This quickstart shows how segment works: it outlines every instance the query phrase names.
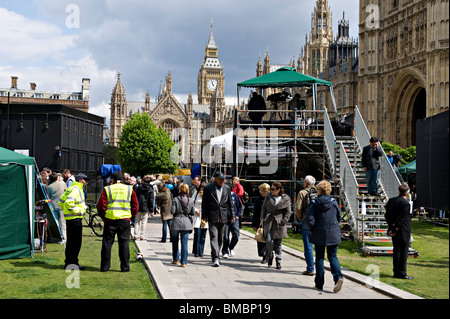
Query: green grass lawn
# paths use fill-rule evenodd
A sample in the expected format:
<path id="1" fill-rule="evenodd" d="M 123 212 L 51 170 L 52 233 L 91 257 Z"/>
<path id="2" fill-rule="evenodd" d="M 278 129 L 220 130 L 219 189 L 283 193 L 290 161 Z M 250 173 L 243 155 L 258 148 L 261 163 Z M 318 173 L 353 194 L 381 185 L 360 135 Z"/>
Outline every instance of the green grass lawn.
<path id="1" fill-rule="evenodd" d="M 361 245 L 351 241 L 344 241 L 339 245 L 338 252 L 338 256 L 341 267 L 369 276 L 373 276 L 373 265 L 377 266 L 379 270 L 379 280 L 385 283 L 400 289 L 428 299 L 449 299 L 449 228 L 445 227 L 435 226 L 430 223 L 413 220 L 412 225 L 412 233 L 414 240 L 412 248 L 420 252 L 419 258 L 409 258 L 407 264 L 408 275 L 415 277 L 415 280 L 403 280 L 393 278 L 392 263 L 392 257 L 388 256 L 366 257 L 361 253 Z M 283 244 L 292 248 L 303 251 L 303 242 L 301 234 L 293 234 L 292 230 L 288 230 L 288 238 L 283 239 Z M 244 229 L 255 233 L 250 227 L 244 227 Z"/>
<path id="2" fill-rule="evenodd" d="M 91 229 L 84 227 L 83 232 L 83 242 L 79 256 L 80 264 L 86 266 L 85 270 L 79 272 L 79 288 L 67 288 L 66 281 L 72 284 L 76 281 L 71 280 L 75 273 L 65 271 L 64 266 L 64 245 L 56 244 L 47 244 L 47 253 L 36 252 L 34 258 L 29 258 L 6 260 L 0 260 L 0 299 L 134 299 L 156 299 L 157 295 L 146 270 L 142 264 L 136 260 L 133 248 L 135 244 L 130 240 L 130 273 L 120 273 L 117 238 L 113 246 L 111 258 L 111 270 L 105 273 L 99 272 L 100 266 L 101 238 L 94 235 Z"/>

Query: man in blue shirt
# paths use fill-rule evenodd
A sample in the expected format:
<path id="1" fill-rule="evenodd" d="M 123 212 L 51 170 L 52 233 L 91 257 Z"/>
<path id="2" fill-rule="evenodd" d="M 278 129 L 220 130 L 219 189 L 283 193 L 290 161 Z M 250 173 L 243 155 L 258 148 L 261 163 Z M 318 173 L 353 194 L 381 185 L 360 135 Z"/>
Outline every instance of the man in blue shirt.
<path id="1" fill-rule="evenodd" d="M 243 210 L 243 206 L 239 197 L 236 193 L 232 192 L 231 194 L 235 212 L 235 218 L 234 222 L 228 223 L 225 227 L 222 250 L 222 254 L 224 258 L 233 257 L 235 254 L 234 249 L 238 242 L 240 233 L 240 224 L 239 220 Z M 230 232 L 232 237 L 230 242 Z"/>

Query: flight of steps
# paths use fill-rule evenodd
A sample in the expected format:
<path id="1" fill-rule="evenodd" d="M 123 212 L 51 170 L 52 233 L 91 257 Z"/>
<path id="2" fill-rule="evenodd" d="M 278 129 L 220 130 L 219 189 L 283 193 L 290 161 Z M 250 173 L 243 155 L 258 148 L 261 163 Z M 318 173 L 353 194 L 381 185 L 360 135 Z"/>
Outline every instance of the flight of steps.
<path id="1" fill-rule="evenodd" d="M 336 136 L 336 143 L 338 146 L 342 143 L 356 179 L 358 187 L 355 194 L 346 194 L 341 184 L 340 188 L 342 203 L 347 213 L 344 223 L 348 223 L 352 230 L 353 238 L 354 238 L 364 243 L 369 242 L 391 242 L 391 237 L 387 236 L 387 224 L 384 217 L 385 210 L 385 206 L 387 199 L 380 184 L 379 189 L 380 196 L 373 196 L 368 194 L 367 189 L 367 183 L 366 176 L 361 163 L 361 155 L 362 151 L 353 137 L 342 137 Z M 352 212 L 348 201 L 349 196 L 358 198 L 358 208 L 356 212 Z M 340 179 L 340 152 L 336 151 L 336 178 Z M 361 214 L 361 205 L 364 200 L 366 207 L 366 215 Z"/>

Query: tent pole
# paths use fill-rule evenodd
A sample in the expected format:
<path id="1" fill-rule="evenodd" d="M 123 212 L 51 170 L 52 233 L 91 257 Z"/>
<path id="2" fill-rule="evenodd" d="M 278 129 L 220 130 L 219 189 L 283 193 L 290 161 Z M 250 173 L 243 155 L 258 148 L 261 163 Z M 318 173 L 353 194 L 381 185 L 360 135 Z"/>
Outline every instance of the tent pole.
<path id="1" fill-rule="evenodd" d="M 315 82 L 312 87 L 313 95 L 313 110 L 315 111 L 315 115 L 316 129 L 318 129 L 318 125 L 317 120 L 318 122 L 317 109 L 317 85 Z"/>
<path id="2" fill-rule="evenodd" d="M 237 130 L 238 113 L 240 102 L 240 88 L 241 87 L 237 86 L 237 106 L 234 111 L 233 131 L 232 150 L 233 163 L 232 164 L 232 171 L 234 175 L 234 176 L 238 176 L 237 173 L 238 173 L 237 160 L 236 161 L 237 155 L 237 136 L 236 138 Z"/>
<path id="3" fill-rule="evenodd" d="M 336 118 L 339 123 L 339 119 L 336 103 L 335 101 L 334 90 L 332 86 L 330 86 L 330 92 L 332 100 L 333 106 L 334 106 L 334 110 L 336 114 Z"/>

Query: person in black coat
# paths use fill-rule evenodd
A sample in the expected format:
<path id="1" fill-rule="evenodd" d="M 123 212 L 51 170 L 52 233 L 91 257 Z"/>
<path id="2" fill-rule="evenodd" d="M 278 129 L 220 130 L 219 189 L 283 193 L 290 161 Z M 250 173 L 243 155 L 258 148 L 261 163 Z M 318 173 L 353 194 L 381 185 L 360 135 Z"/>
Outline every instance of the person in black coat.
<path id="1" fill-rule="evenodd" d="M 235 218 L 235 212 L 231 193 L 232 191 L 230 186 L 224 184 L 224 173 L 218 172 L 214 175 L 215 181 L 207 185 L 204 189 L 202 201 L 202 218 L 209 223 L 209 231 L 211 247 L 211 254 L 214 268 L 219 266 L 219 255 L 223 240 L 225 228 L 225 225 L 230 222 L 234 224 Z"/>
<path id="2" fill-rule="evenodd" d="M 270 185 L 266 183 L 259 185 L 260 198 L 259 196 L 254 205 L 253 217 L 252 222 L 252 227 L 255 231 L 259 228 L 261 221 L 261 212 L 262 208 L 265 198 L 270 192 Z M 257 247 L 258 255 L 259 257 L 263 257 L 263 259 L 260 263 L 267 263 L 265 256 L 266 244 L 261 242 L 257 242 Z"/>
<path id="3" fill-rule="evenodd" d="M 325 247 L 327 251 L 327 257 L 330 263 L 331 271 L 335 285 L 333 291 L 338 292 L 342 289 L 343 279 L 339 262 L 337 256 L 337 249 L 338 245 L 341 241 L 340 223 L 341 217 L 341 212 L 338 203 L 333 197 L 329 196 L 331 192 L 331 184 L 324 180 L 319 183 L 316 187 L 318 197 L 315 198 L 307 208 L 306 220 L 310 233 L 310 239 L 311 243 L 315 244 L 316 260 L 316 264 L 315 289 L 322 291 L 324 283 L 324 263 Z"/>
<path id="4" fill-rule="evenodd" d="M 264 116 L 266 112 L 264 112 L 266 109 L 266 104 L 264 98 L 256 92 L 253 92 L 252 97 L 249 102 L 248 105 L 248 110 L 251 111 L 257 111 L 261 110 L 263 112 L 249 112 L 248 117 L 252 120 L 253 124 L 261 124 Z M 255 126 L 252 128 L 256 129 L 260 126 Z"/>
<path id="5" fill-rule="evenodd" d="M 152 214 L 153 210 L 154 194 L 153 187 L 150 183 L 152 182 L 151 177 L 145 176 L 143 179 L 142 183 L 138 183 L 133 186 L 133 189 L 136 193 L 139 203 L 139 210 L 135 220 L 134 235 L 133 239 L 136 240 L 139 236 L 141 240 L 146 240 L 145 235 L 145 229 L 147 222 L 149 213 Z"/>
<path id="6" fill-rule="evenodd" d="M 367 180 L 367 190 L 369 195 L 378 196 L 378 181 L 379 177 L 380 165 L 379 157 L 382 156 L 382 149 L 378 140 L 376 137 L 371 137 L 370 141 L 370 145 L 364 146 L 362 154 L 362 164 Z"/>
<path id="7" fill-rule="evenodd" d="M 411 224 L 410 203 L 407 198 L 410 190 L 407 183 L 404 183 L 399 186 L 399 196 L 390 199 L 386 205 L 386 212 L 385 216 L 388 227 L 388 235 L 392 236 L 393 248 L 393 270 L 395 278 L 406 279 L 415 279 L 412 277 L 407 275 L 406 268 L 411 235 Z"/>

